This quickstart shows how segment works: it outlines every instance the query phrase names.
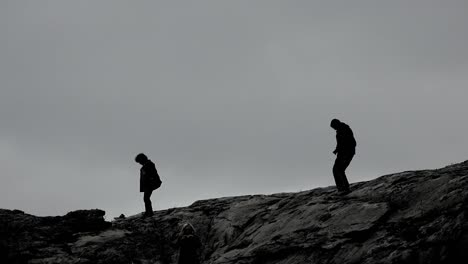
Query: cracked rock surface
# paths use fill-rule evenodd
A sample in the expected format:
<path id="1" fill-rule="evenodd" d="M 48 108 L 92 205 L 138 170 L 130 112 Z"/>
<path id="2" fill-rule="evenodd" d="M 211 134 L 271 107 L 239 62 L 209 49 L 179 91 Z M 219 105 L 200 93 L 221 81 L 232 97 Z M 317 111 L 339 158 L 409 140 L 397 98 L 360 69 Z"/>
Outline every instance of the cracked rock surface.
<path id="1" fill-rule="evenodd" d="M 334 187 L 321 188 L 295 193 L 231 197 L 198 201 L 187 207 L 157 211 L 153 217 L 143 219 L 139 215 L 107 222 L 103 219 L 104 211 L 98 209 L 73 211 L 64 216 L 50 217 L 38 217 L 16 210 L 0 210 L 0 263 L 78 263 L 82 264 L 101 263 L 176 263 L 178 250 L 176 242 L 182 225 L 188 221 L 194 226 L 202 244 L 200 251 L 202 263 L 223 264 L 291 264 L 314 263 L 360 264 L 391 263 L 457 264 L 468 263 L 468 161 L 435 170 L 411 171 L 383 176 L 371 181 L 352 184 L 349 195 L 339 195 Z"/>

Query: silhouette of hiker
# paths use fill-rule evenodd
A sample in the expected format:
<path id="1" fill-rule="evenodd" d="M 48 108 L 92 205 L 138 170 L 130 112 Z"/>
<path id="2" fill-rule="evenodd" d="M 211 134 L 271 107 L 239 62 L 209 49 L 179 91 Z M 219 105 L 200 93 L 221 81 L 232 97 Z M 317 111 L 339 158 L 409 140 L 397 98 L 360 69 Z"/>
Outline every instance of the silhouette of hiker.
<path id="1" fill-rule="evenodd" d="M 198 237 L 195 233 L 195 229 L 190 223 L 186 223 L 182 228 L 181 233 L 178 239 L 177 244 L 179 248 L 178 264 L 198 264 L 200 263 L 198 251 L 201 245 L 200 241 Z"/>
<path id="2" fill-rule="evenodd" d="M 342 122 L 337 119 L 332 119 L 330 126 L 336 130 L 336 136 L 337 144 L 336 149 L 332 152 L 337 155 L 333 168 L 333 173 L 337 188 L 339 192 L 344 194 L 349 193 L 349 183 L 346 177 L 345 171 L 354 157 L 355 153 L 356 142 L 354 137 L 353 132 L 350 127 L 346 124 Z"/>
<path id="3" fill-rule="evenodd" d="M 142 165 L 140 172 L 140 192 L 145 193 L 143 198 L 145 206 L 145 212 L 143 217 L 148 217 L 154 215 L 152 207 L 151 199 L 150 199 L 152 192 L 161 186 L 161 181 L 157 171 L 155 165 L 152 161 L 148 159 L 146 155 L 141 153 L 136 156 L 135 161 Z"/>

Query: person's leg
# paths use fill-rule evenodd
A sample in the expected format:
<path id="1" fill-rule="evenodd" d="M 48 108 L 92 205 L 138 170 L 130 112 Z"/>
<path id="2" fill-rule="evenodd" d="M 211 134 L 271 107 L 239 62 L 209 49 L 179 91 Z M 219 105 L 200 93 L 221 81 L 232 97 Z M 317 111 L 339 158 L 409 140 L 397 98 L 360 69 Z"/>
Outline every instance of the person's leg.
<path id="1" fill-rule="evenodd" d="M 152 190 L 150 191 L 146 191 L 145 190 L 143 199 L 145 204 L 145 215 L 148 216 L 154 215 L 153 214 L 153 212 L 151 200 L 150 198 L 153 191 Z"/>
<path id="2" fill-rule="evenodd" d="M 352 153 L 348 154 L 343 155 L 343 162 L 342 166 L 343 164 L 343 168 L 345 171 L 350 164 L 354 156 L 354 154 Z"/>
<path id="3" fill-rule="evenodd" d="M 351 153 L 344 155 L 342 159 L 342 181 L 345 191 L 349 191 L 349 184 L 345 171 L 347 169 L 351 162 L 354 156 L 354 153 Z"/>
<path id="4" fill-rule="evenodd" d="M 342 167 L 342 160 L 340 156 L 337 156 L 333 167 L 333 173 L 335 181 L 338 191 L 343 191 L 344 184 L 343 181 L 343 175 L 344 171 Z"/>
<path id="5" fill-rule="evenodd" d="M 343 188 L 342 188 L 344 192 L 349 192 L 349 182 L 348 182 L 346 174 L 344 170 L 343 169 L 342 178 L 342 184 Z"/>

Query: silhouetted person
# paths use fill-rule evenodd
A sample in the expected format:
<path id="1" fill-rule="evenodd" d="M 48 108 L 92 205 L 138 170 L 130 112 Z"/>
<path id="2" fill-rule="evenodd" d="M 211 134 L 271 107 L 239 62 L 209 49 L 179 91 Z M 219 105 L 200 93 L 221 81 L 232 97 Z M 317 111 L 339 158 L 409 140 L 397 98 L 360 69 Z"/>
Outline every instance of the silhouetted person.
<path id="1" fill-rule="evenodd" d="M 200 241 L 198 237 L 195 233 L 195 229 L 190 223 L 186 223 L 182 228 L 181 233 L 179 236 L 177 243 L 179 247 L 178 264 L 200 264 L 199 255 L 199 249 L 201 245 Z"/>
<path id="2" fill-rule="evenodd" d="M 333 168 L 333 173 L 337 188 L 340 193 L 349 193 L 349 183 L 346 176 L 345 171 L 354 157 L 355 153 L 356 142 L 354 137 L 353 132 L 350 127 L 346 124 L 342 122 L 337 119 L 332 119 L 330 126 L 336 130 L 336 136 L 337 144 L 336 149 L 332 152 L 337 155 Z"/>
<path id="3" fill-rule="evenodd" d="M 145 193 L 143 198 L 145 206 L 145 212 L 143 217 L 153 216 L 153 212 L 151 200 L 150 198 L 153 191 L 161 186 L 161 181 L 157 171 L 155 165 L 152 161 L 148 159 L 146 155 L 141 153 L 136 156 L 135 161 L 142 165 L 140 172 L 140 192 Z"/>

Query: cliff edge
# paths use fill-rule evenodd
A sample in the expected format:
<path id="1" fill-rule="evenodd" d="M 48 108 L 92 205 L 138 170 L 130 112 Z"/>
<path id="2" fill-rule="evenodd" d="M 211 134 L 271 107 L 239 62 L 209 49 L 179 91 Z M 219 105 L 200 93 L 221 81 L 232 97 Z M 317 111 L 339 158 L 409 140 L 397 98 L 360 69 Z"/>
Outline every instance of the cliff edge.
<path id="1" fill-rule="evenodd" d="M 200 251 L 202 263 L 223 264 L 293 264 L 314 263 L 361 264 L 392 263 L 457 264 L 468 263 L 468 161 L 434 170 L 411 171 L 383 176 L 371 181 L 352 184 L 349 195 L 339 195 L 334 187 L 320 188 L 302 192 L 232 197 L 198 201 L 187 207 L 158 211 L 150 219 L 134 216 L 109 222 L 104 221 L 104 211 L 98 209 L 73 211 L 64 216 L 50 217 L 38 217 L 16 210 L 0 210 L 0 263 L 78 263 L 82 264 L 107 263 L 177 263 L 177 239 L 182 225 L 188 221 L 194 226 L 202 244 Z"/>

